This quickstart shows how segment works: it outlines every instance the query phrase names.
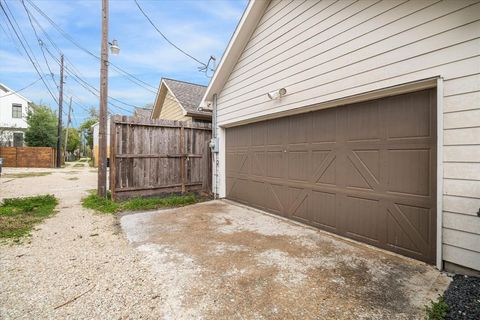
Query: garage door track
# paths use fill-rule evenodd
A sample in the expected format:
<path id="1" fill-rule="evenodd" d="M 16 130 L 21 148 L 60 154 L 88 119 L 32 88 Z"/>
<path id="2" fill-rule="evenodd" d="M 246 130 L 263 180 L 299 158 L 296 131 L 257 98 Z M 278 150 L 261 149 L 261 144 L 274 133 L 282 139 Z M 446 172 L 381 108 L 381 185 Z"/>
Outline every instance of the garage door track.
<path id="1" fill-rule="evenodd" d="M 439 272 L 432 266 L 371 247 L 337 237 L 321 231 L 224 201 L 212 201 L 178 209 L 126 215 L 121 218 L 121 224 L 130 242 L 141 252 L 145 262 L 155 273 L 163 287 L 159 288 L 158 303 L 166 318 L 249 319 L 412 319 L 423 318 L 425 305 L 445 289 L 450 279 Z"/>

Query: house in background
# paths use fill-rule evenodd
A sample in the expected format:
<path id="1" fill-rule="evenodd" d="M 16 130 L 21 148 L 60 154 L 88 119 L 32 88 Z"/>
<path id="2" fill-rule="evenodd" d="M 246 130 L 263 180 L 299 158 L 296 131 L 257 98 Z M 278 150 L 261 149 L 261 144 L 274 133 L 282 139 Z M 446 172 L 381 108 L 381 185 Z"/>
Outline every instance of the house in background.
<path id="1" fill-rule="evenodd" d="M 31 101 L 7 87 L 4 84 L 0 83 L 0 146 L 7 146 L 24 147 L 24 133 L 28 126 L 26 121 L 26 117 L 28 113 L 29 105 Z"/>
<path id="2" fill-rule="evenodd" d="M 161 80 L 161 81 L 151 115 L 151 119 L 160 119 L 175 120 L 191 122 L 211 122 L 212 113 L 211 110 L 204 109 L 200 109 L 199 106 L 207 87 L 201 85 L 165 78 Z"/>
<path id="3" fill-rule="evenodd" d="M 150 119 L 151 117 L 152 109 L 150 108 L 144 108 L 136 107 L 134 111 L 133 116 L 139 118 L 143 118 Z"/>
<path id="4" fill-rule="evenodd" d="M 99 122 L 98 122 L 91 126 L 93 133 L 93 148 L 92 152 L 93 164 L 96 168 L 98 166 L 98 162 L 99 140 Z M 107 129 L 106 133 L 107 145 L 107 159 L 109 158 L 110 152 L 110 127 L 111 129 L 110 120 L 110 115 L 107 119 Z"/>
<path id="5" fill-rule="evenodd" d="M 476 1 L 315 1 L 251 0 L 207 89 L 203 104 L 213 105 L 219 153 L 214 156 L 213 188 L 218 195 L 335 233 L 456 272 L 480 273 L 480 20 L 480 3 Z"/>

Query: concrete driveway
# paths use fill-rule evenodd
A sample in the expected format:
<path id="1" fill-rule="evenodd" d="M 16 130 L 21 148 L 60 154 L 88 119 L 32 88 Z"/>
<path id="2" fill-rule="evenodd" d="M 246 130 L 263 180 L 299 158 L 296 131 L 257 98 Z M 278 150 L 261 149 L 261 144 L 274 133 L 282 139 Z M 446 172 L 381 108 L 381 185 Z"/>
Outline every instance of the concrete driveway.
<path id="1" fill-rule="evenodd" d="M 130 242 L 139 250 L 162 284 L 161 294 L 158 298 L 165 318 L 250 319 L 353 319 L 419 319 L 424 317 L 423 306 L 445 289 L 450 279 L 439 272 L 432 266 L 351 241 L 254 210 L 223 201 L 212 201 L 178 209 L 126 215 L 121 218 L 121 224 Z"/>

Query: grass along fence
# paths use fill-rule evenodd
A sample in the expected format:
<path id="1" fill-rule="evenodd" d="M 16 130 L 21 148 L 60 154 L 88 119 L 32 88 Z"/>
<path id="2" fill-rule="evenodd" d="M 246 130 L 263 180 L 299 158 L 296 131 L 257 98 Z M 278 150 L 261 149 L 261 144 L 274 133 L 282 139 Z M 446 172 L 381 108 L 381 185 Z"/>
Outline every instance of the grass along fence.
<path id="1" fill-rule="evenodd" d="M 110 188 L 113 200 L 120 200 L 135 197 L 156 196 L 171 193 L 184 193 L 188 192 L 211 191 L 211 157 L 209 143 L 211 136 L 211 125 L 207 123 L 188 123 L 179 121 L 143 119 L 123 116 L 112 116 L 111 120 L 110 149 Z"/>

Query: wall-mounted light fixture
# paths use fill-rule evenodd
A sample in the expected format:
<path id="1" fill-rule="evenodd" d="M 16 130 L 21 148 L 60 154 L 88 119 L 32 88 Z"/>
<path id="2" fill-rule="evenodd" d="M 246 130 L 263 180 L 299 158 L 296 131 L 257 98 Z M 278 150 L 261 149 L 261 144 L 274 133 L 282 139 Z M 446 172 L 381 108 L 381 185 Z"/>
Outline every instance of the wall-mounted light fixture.
<path id="1" fill-rule="evenodd" d="M 281 88 L 281 89 L 273 91 L 267 93 L 268 98 L 272 100 L 279 99 L 287 93 L 287 90 L 285 88 Z"/>

